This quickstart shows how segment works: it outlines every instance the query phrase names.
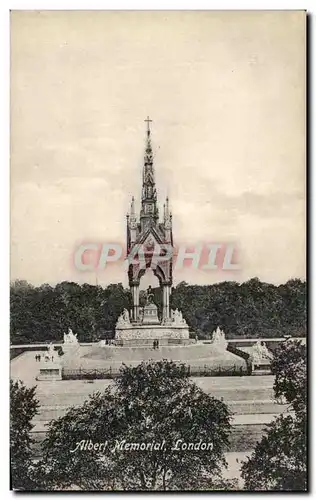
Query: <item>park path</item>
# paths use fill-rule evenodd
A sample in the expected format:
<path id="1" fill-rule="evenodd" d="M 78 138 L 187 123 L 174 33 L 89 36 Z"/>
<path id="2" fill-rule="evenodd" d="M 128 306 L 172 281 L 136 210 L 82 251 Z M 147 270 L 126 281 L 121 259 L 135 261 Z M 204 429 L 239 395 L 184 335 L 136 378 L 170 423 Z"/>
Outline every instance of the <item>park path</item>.
<path id="1" fill-rule="evenodd" d="M 32 386 L 37 384 L 36 377 L 38 375 L 39 369 L 41 363 L 35 361 L 35 355 L 40 354 L 42 357 L 44 352 L 40 351 L 39 352 L 33 351 L 30 351 L 22 353 L 15 358 L 11 360 L 10 365 L 10 375 L 13 380 L 19 380 L 23 381 L 26 386 Z"/>

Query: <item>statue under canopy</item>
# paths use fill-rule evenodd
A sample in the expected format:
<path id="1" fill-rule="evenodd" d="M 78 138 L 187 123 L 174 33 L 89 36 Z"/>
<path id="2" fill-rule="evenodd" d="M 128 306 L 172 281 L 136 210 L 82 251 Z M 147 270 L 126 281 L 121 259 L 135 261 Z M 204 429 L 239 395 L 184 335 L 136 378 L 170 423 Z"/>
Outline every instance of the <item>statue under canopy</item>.
<path id="1" fill-rule="evenodd" d="M 153 303 L 154 296 L 151 285 L 150 284 L 146 292 L 146 305 L 148 305 L 152 303 Z"/>

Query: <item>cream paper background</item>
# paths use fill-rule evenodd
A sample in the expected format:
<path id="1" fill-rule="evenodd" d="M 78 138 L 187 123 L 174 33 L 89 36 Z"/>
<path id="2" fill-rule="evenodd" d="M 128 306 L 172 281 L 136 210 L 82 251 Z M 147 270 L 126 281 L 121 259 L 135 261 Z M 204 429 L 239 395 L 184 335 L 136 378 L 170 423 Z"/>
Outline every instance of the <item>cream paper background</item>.
<path id="1" fill-rule="evenodd" d="M 209 283 L 226 279 L 241 281 L 257 276 L 264 281 L 280 283 L 294 277 L 305 278 L 305 98 L 306 20 L 304 11 L 202 12 L 16 11 L 11 13 L 11 279 L 26 279 L 34 284 L 55 283 L 64 280 L 95 283 L 95 273 L 77 273 L 72 262 L 73 251 L 81 241 L 125 243 L 125 215 L 133 193 L 139 206 L 142 160 L 145 135 L 144 120 L 148 114 L 154 120 L 152 130 L 158 195 L 161 207 L 165 196 L 169 194 L 173 215 L 175 241 L 184 243 L 233 241 L 239 246 L 242 269 L 239 273 L 205 272 L 189 268 L 175 275 L 175 282 L 184 279 L 192 283 Z M 119 266 L 112 266 L 98 276 L 99 283 L 126 282 L 124 270 Z"/>

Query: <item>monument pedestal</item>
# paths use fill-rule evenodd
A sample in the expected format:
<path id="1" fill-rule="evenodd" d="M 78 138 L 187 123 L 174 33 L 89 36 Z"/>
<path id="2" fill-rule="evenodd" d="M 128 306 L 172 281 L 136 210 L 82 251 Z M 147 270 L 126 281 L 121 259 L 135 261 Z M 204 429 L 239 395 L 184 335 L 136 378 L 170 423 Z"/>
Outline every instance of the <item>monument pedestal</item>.
<path id="1" fill-rule="evenodd" d="M 144 306 L 142 315 L 138 321 L 130 322 L 128 311 L 125 308 L 116 325 L 115 344 L 122 346 L 152 346 L 154 341 L 158 341 L 160 346 L 173 345 L 183 345 L 191 343 L 189 337 L 189 328 L 187 324 L 184 320 L 180 311 L 172 311 L 172 318 L 165 318 L 160 322 L 158 316 L 158 310 L 156 304 L 149 302 Z"/>
<path id="2" fill-rule="evenodd" d="M 265 359 L 267 360 L 262 360 L 254 362 L 252 362 L 252 375 L 270 375 L 271 373 L 271 365 L 270 360 L 269 360 Z"/>
<path id="3" fill-rule="evenodd" d="M 50 361 L 43 361 L 40 367 L 38 376 L 36 378 L 37 380 L 44 381 L 57 381 L 62 380 L 62 368 L 60 364 L 56 362 Z"/>
<path id="4" fill-rule="evenodd" d="M 187 325 L 176 326 L 172 326 L 157 324 L 147 325 L 141 324 L 143 325 L 133 325 L 116 328 L 115 341 L 116 345 L 128 346 L 149 345 L 151 346 L 154 340 L 158 340 L 160 345 L 185 345 L 191 343 L 189 336 L 189 329 Z"/>
<path id="5" fill-rule="evenodd" d="M 252 365 L 252 375 L 265 375 L 271 373 L 271 362 L 274 356 L 270 352 L 266 346 L 265 342 L 259 339 L 251 348 L 250 358 Z"/>

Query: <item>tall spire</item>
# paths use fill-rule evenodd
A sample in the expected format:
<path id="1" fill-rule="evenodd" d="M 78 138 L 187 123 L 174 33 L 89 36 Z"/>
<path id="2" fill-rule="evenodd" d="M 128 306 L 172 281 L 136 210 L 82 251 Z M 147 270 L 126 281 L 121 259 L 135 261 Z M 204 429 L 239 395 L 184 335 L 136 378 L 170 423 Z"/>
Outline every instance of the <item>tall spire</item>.
<path id="1" fill-rule="evenodd" d="M 170 229 L 172 224 L 172 217 L 171 212 L 169 206 L 169 199 L 167 195 L 166 200 L 166 201 L 164 205 L 164 224 L 166 229 Z"/>
<path id="2" fill-rule="evenodd" d="M 131 216 L 134 217 L 135 217 L 136 213 L 135 215 L 135 200 L 133 195 L 131 203 Z"/>
<path id="3" fill-rule="evenodd" d="M 144 159 L 144 167 L 147 167 L 145 166 L 148 165 L 152 165 L 153 163 L 153 155 L 151 142 L 151 138 L 150 134 L 151 134 L 150 128 L 150 124 L 154 120 L 150 120 L 148 116 L 146 120 L 144 120 L 147 124 L 147 132 L 146 143 Z M 146 169 L 144 168 L 144 169 L 144 174 Z"/>
<path id="4" fill-rule="evenodd" d="M 147 117 L 148 118 L 143 121 L 147 122 L 147 137 L 151 136 L 150 135 L 150 123 L 151 123 L 154 121 L 150 119 L 148 115 Z"/>
<path id="5" fill-rule="evenodd" d="M 165 220 L 166 220 L 170 217 L 169 206 L 169 199 L 167 195 L 166 199 L 165 208 Z"/>
<path id="6" fill-rule="evenodd" d="M 154 171 L 153 164 L 153 154 L 151 142 L 151 135 L 150 124 L 152 121 L 148 116 L 145 121 L 147 124 L 146 143 L 145 148 L 143 172 L 142 194 L 141 198 L 142 202 L 140 217 L 143 221 L 142 225 L 143 227 L 151 225 L 151 223 L 157 221 L 158 217 L 158 209 L 156 205 L 157 196 L 156 192 Z"/>

